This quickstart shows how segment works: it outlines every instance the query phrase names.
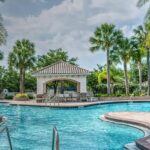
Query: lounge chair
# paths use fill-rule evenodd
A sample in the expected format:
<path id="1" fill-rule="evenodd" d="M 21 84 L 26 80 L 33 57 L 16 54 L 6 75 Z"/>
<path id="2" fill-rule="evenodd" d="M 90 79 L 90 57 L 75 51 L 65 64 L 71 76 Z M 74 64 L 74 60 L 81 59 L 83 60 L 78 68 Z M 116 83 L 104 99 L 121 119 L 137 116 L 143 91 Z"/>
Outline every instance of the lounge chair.
<path id="1" fill-rule="evenodd" d="M 89 93 L 80 93 L 80 101 L 85 102 L 91 102 L 98 101 L 98 98 L 96 97 L 91 96 Z"/>
<path id="2" fill-rule="evenodd" d="M 65 93 L 64 96 L 64 98 L 65 102 L 69 101 L 71 99 L 71 95 L 69 93 Z"/>
<path id="3" fill-rule="evenodd" d="M 71 96 L 71 100 L 74 101 L 79 101 L 80 100 L 79 93 L 72 93 Z"/>

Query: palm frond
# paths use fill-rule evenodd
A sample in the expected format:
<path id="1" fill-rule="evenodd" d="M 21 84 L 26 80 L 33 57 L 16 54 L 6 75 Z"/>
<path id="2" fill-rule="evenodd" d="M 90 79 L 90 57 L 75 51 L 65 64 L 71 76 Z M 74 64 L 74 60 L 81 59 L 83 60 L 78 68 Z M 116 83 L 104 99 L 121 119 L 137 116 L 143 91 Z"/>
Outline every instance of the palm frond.
<path id="1" fill-rule="evenodd" d="M 148 0 L 138 0 L 137 5 L 137 7 L 141 7 L 147 3 L 148 2 L 150 1 Z"/>
<path id="2" fill-rule="evenodd" d="M 150 6 L 147 12 L 145 17 L 145 21 L 146 23 L 150 23 Z"/>
<path id="3" fill-rule="evenodd" d="M 96 46 L 98 45 L 90 47 L 90 51 L 93 52 L 98 51 L 100 47 L 101 46 Z"/>

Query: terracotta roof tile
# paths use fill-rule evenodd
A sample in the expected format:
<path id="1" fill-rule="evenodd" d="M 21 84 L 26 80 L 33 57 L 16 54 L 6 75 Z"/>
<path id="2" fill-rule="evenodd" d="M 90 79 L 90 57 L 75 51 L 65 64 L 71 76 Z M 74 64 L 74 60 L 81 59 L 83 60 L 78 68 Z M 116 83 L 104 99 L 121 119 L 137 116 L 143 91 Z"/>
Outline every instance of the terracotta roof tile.
<path id="1" fill-rule="evenodd" d="M 37 71 L 36 70 L 33 74 L 35 75 L 38 74 L 79 74 L 77 75 L 83 74 L 85 75 L 86 73 L 86 75 L 90 73 L 88 70 L 81 68 L 75 65 L 73 65 L 63 61 L 60 61 L 58 62 L 43 68 Z"/>

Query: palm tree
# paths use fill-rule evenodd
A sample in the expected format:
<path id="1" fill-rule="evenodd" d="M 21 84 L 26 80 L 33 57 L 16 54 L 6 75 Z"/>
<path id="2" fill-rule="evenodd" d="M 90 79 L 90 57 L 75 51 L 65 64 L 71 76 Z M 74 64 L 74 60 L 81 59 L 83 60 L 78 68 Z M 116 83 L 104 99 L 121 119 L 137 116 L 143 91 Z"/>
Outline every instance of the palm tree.
<path id="1" fill-rule="evenodd" d="M 13 50 L 14 51 L 10 52 L 8 60 L 9 66 L 19 70 L 20 74 L 20 92 L 23 93 L 24 93 L 25 89 L 24 90 L 25 76 L 26 70 L 32 68 L 34 66 L 35 58 L 35 53 L 34 44 L 29 41 L 30 40 L 24 39 L 22 40 L 17 40 L 14 47 L 13 46 Z"/>
<path id="2" fill-rule="evenodd" d="M 143 44 L 144 44 L 145 48 L 147 51 L 147 60 L 148 74 L 148 96 L 150 96 L 150 24 L 148 23 L 146 23 L 145 26 L 145 33 L 144 31 L 145 35 L 145 40 Z"/>
<path id="3" fill-rule="evenodd" d="M 6 42 L 7 32 L 3 24 L 3 19 L 1 15 L 0 16 L 0 45 L 7 43 Z M 4 2 L 4 0 L 0 0 L 0 2 Z"/>
<path id="4" fill-rule="evenodd" d="M 3 20 L 1 16 L 0 17 L 0 45 L 7 43 L 6 42 L 7 32 L 4 26 L 3 25 Z"/>
<path id="5" fill-rule="evenodd" d="M 138 26 L 138 28 L 134 31 L 136 34 L 136 38 L 138 38 L 140 48 L 141 48 L 147 52 L 147 59 L 148 75 L 148 94 L 150 97 L 150 57 L 149 59 L 150 55 L 150 25 L 148 22 L 143 25 L 145 26 Z"/>
<path id="6" fill-rule="evenodd" d="M 102 50 L 106 52 L 107 60 L 107 93 L 109 94 L 111 93 L 110 86 L 110 59 L 109 61 L 110 55 L 110 51 L 112 47 L 113 47 L 117 40 L 119 31 L 114 28 L 116 27 L 112 24 L 110 24 L 104 23 L 106 24 L 102 24 L 99 28 L 98 26 L 95 31 L 93 36 L 92 37 L 91 36 L 89 40 L 92 45 L 92 47 L 90 49 L 91 52 L 96 52 L 94 51 Z"/>
<path id="7" fill-rule="evenodd" d="M 133 50 L 132 57 L 133 61 L 137 64 L 139 72 L 139 88 L 141 92 L 142 88 L 142 60 L 145 55 L 146 50 L 145 49 L 143 43 L 144 45 L 145 35 L 144 30 L 142 26 L 138 26 L 135 30 L 134 28 L 134 36 L 132 38 L 132 43 L 131 41 L 133 48 L 132 46 Z"/>
<path id="8" fill-rule="evenodd" d="M 1 14 L 0 17 L 0 47 L 1 45 L 6 43 L 7 32 L 3 25 L 3 20 Z M 0 60 L 4 59 L 3 58 L 3 54 L 0 50 Z M 4 2 L 4 0 L 0 0 L 0 2 Z"/>
<path id="9" fill-rule="evenodd" d="M 131 44 L 129 39 L 127 38 L 122 37 L 122 38 L 118 44 L 118 46 L 117 46 L 115 51 L 113 52 L 117 55 L 115 56 L 118 57 L 118 62 L 123 64 L 124 71 L 125 81 L 126 95 L 129 95 L 129 85 L 128 76 L 128 72 L 127 65 L 130 60 L 131 56 Z"/>
<path id="10" fill-rule="evenodd" d="M 150 1 L 148 0 L 138 0 L 137 5 L 137 7 L 141 8 L 143 6 Z M 150 20 L 150 8 L 149 8 L 146 14 L 145 18 L 146 22 L 149 22 Z"/>

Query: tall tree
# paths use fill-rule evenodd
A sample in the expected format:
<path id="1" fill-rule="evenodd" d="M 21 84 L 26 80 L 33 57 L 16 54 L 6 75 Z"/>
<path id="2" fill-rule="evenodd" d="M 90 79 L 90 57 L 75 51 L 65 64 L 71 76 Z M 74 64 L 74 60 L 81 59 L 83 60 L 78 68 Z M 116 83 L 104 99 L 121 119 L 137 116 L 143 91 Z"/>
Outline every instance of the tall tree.
<path id="1" fill-rule="evenodd" d="M 147 51 L 147 59 L 148 73 L 148 94 L 150 97 L 150 24 L 148 23 L 146 23 L 145 26 L 145 33 L 144 31 L 145 35 L 145 39 L 144 44 Z"/>
<path id="2" fill-rule="evenodd" d="M 0 45 L 7 43 L 6 42 L 7 32 L 3 24 L 3 19 L 1 15 L 0 16 Z"/>
<path id="3" fill-rule="evenodd" d="M 104 23 L 106 24 L 102 24 L 99 28 L 98 26 L 95 31 L 93 36 L 89 38 L 91 45 L 92 43 L 92 47 L 90 49 L 91 52 L 96 52 L 94 51 L 102 50 L 106 52 L 106 53 L 107 59 L 106 57 L 107 63 L 107 93 L 109 94 L 111 93 L 110 86 L 110 51 L 112 48 L 116 43 L 119 36 L 119 31 L 114 28 L 116 27 L 112 24 L 110 24 Z"/>
<path id="4" fill-rule="evenodd" d="M 129 93 L 129 87 L 128 72 L 127 65 L 131 57 L 131 44 L 129 39 L 124 37 L 122 37 L 122 38 L 119 42 L 117 46 L 115 51 L 113 52 L 117 55 L 115 56 L 118 57 L 118 62 L 122 63 L 123 65 L 124 71 L 125 81 L 126 95 L 130 94 Z"/>
<path id="5" fill-rule="evenodd" d="M 63 60 L 63 61 L 71 63 L 71 64 L 75 64 L 78 58 L 74 57 L 70 58 L 69 57 L 67 52 L 60 48 L 55 50 L 50 50 L 45 54 L 41 56 L 38 56 L 37 67 L 39 68 L 47 66 L 57 62 L 61 60 Z"/>
<path id="6" fill-rule="evenodd" d="M 145 49 L 145 50 L 147 54 L 147 61 L 148 75 L 148 94 L 150 97 L 150 57 L 149 59 L 150 55 L 150 23 L 147 22 L 143 25 L 145 26 L 139 26 L 137 31 L 136 29 L 136 31 L 137 33 L 135 34 L 137 34 L 141 45 L 140 44 L 141 48 Z"/>
<path id="7" fill-rule="evenodd" d="M 142 88 L 142 60 L 145 55 L 146 51 L 143 44 L 144 44 L 145 36 L 145 34 L 142 26 L 138 26 L 135 30 L 134 28 L 134 36 L 132 38 L 132 43 L 131 41 L 132 45 L 133 52 L 132 55 L 132 59 L 135 64 L 137 64 L 137 65 L 139 72 L 139 88 L 141 92 Z"/>
<path id="8" fill-rule="evenodd" d="M 0 13 L 0 47 L 1 45 L 6 43 L 7 32 L 3 24 L 3 19 Z M 4 59 L 3 58 L 3 53 L 4 52 L 0 51 L 0 60 Z M 4 0 L 0 0 L 0 2 L 4 2 Z"/>
<path id="9" fill-rule="evenodd" d="M 13 50 L 14 51 L 10 52 L 8 60 L 9 66 L 11 67 L 19 70 L 20 78 L 20 92 L 23 93 L 25 92 L 24 86 L 25 80 L 25 74 L 27 70 L 27 69 L 31 69 L 34 65 L 35 59 L 36 61 L 35 56 L 35 51 L 34 44 L 28 40 L 27 39 L 23 39 L 21 40 L 17 40 L 14 47 L 13 46 Z"/>

